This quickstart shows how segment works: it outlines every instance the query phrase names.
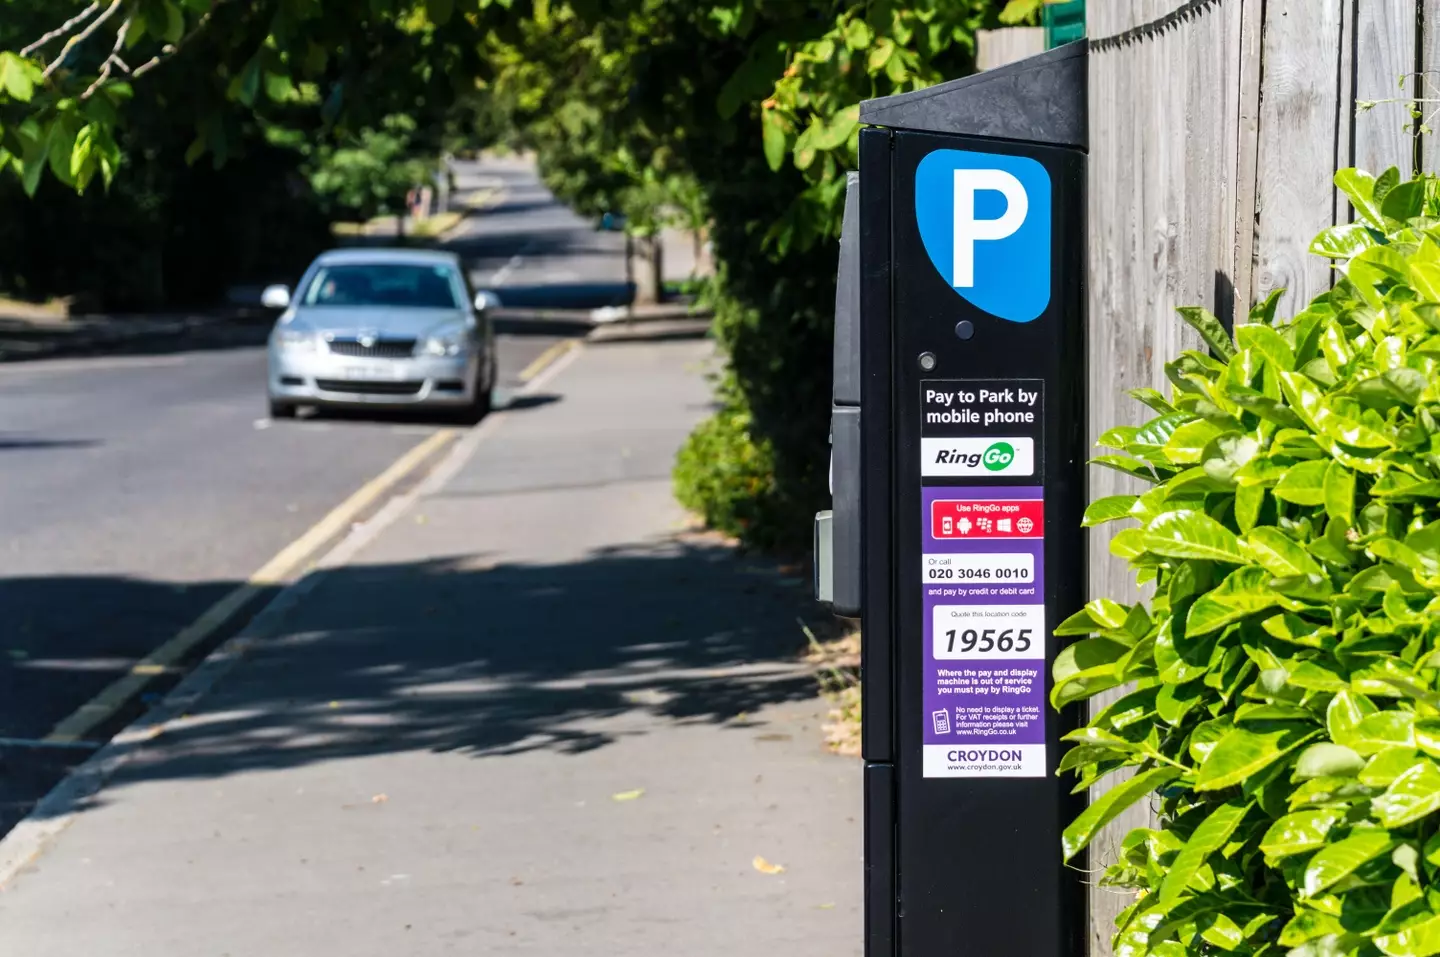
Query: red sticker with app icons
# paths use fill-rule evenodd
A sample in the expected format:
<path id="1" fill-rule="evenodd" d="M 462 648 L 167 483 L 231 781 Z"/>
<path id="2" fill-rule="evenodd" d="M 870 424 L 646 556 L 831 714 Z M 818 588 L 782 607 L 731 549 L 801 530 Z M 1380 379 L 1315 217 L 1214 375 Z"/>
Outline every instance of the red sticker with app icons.
<path id="1" fill-rule="evenodd" d="M 1043 500 L 940 500 L 932 503 L 931 516 L 931 537 L 942 540 L 993 540 L 1038 538 L 1043 537 Z"/>

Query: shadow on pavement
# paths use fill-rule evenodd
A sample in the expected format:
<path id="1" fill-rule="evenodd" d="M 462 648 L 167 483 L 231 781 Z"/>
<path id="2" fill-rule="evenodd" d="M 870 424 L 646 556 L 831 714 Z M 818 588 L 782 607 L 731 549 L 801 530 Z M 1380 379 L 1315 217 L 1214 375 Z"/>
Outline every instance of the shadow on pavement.
<path id="1" fill-rule="evenodd" d="M 0 452 L 11 451 L 61 449 L 78 449 L 91 448 L 101 444 L 96 440 L 61 439 L 55 440 L 12 435 L 0 435 Z"/>
<path id="2" fill-rule="evenodd" d="M 604 747 L 624 736 L 645 733 L 643 722 L 622 720 L 641 711 L 672 722 L 745 723 L 745 716 L 768 704 L 812 698 L 818 693 L 814 675 L 796 659 L 806 643 L 795 614 L 812 607 L 800 582 L 704 537 L 684 537 L 598 551 L 570 564 L 491 564 L 485 553 L 421 563 L 347 566 L 322 572 L 297 604 L 265 625 L 263 638 L 212 692 L 190 708 L 191 714 L 122 769 L 111 786 L 143 780 L 210 777 L 374 754 L 424 750 L 480 757 L 536 751 L 575 754 Z M 36 592 L 79 605 L 103 602 L 134 612 L 165 603 L 170 587 L 162 583 L 118 578 L 31 580 Z M 25 795 L 6 794 L 11 826 Z M 211 583 L 206 591 L 223 594 L 227 583 Z M 0 662 L 0 673 L 15 669 L 16 662 Z"/>

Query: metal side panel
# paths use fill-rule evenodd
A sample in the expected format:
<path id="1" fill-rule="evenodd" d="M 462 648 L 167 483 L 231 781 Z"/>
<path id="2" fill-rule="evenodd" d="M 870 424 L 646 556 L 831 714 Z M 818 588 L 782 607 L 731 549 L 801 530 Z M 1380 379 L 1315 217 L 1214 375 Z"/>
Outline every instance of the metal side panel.
<path id="1" fill-rule="evenodd" d="M 897 903 L 894 846 L 894 767 L 887 764 L 867 764 L 864 770 L 865 808 L 864 873 L 865 957 L 895 957 L 895 916 Z"/>
<path id="2" fill-rule="evenodd" d="M 861 409 L 850 407 L 833 407 L 832 412 L 832 459 L 833 467 L 831 543 L 831 606 L 834 613 L 843 617 L 858 617 L 862 609 L 861 526 Z"/>
<path id="3" fill-rule="evenodd" d="M 891 470 L 892 450 L 891 407 L 891 133 L 867 128 L 860 137 L 859 218 L 862 361 L 862 404 L 861 441 L 863 464 L 860 495 L 862 560 L 864 564 L 862 587 L 862 754 L 867 761 L 890 762 L 894 756 L 893 669 Z"/>
<path id="4" fill-rule="evenodd" d="M 859 173 L 850 171 L 847 175 L 847 190 L 840 246 L 834 319 L 833 374 L 832 402 L 839 406 L 858 406 L 862 403 L 860 277 Z"/>

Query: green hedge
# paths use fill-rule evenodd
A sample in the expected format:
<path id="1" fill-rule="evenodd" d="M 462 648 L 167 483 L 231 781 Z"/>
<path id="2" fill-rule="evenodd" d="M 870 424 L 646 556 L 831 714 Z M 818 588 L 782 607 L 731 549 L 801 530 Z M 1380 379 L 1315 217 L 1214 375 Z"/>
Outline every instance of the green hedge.
<path id="1" fill-rule="evenodd" d="M 1337 283 L 1291 319 L 1276 317 L 1277 295 L 1258 306 L 1232 340 L 1214 317 L 1199 309 L 1181 310 L 1211 349 L 1185 352 L 1166 368 L 1174 389 L 1168 398 L 1148 388 L 1131 393 L 1156 413 L 1144 426 L 1112 428 L 1099 443 L 1116 451 L 1095 460 L 1144 481 L 1144 493 L 1103 498 L 1089 506 L 1085 524 L 1128 520 L 1110 544 L 1154 597 L 1134 605 L 1100 598 L 1057 628 L 1058 636 L 1079 636 L 1055 660 L 1053 704 L 1064 706 L 1116 687 L 1128 691 L 1067 738 L 1075 743 L 1060 762 L 1087 789 L 1128 768 L 1135 776 L 1105 789 L 1064 833 L 1065 856 L 1077 855 L 1123 809 L 1143 799 L 1157 802 L 1160 827 L 1133 830 L 1104 869 L 1101 884 L 1130 890 L 1135 900 L 1118 918 L 1113 950 L 1128 957 L 1221 954 L 1308 957 L 1420 957 L 1440 953 L 1440 462 L 1440 180 L 1430 176 L 1403 184 L 1394 168 L 1379 177 L 1348 169 L 1335 177 L 1358 211 L 1357 222 L 1322 232 L 1310 249 L 1336 261 Z"/>

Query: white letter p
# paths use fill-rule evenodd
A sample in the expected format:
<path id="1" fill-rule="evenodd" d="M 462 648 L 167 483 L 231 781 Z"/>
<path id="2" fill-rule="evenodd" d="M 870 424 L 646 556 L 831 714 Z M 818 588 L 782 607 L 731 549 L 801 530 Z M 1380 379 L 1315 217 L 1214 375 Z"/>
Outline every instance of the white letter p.
<path id="1" fill-rule="evenodd" d="M 955 169 L 954 174 L 954 209 L 953 286 L 957 288 L 974 287 L 974 242 L 1000 240 L 1013 235 L 1023 224 L 1028 213 L 1028 196 L 1019 179 L 1006 171 L 994 169 Z M 996 219 L 975 219 L 975 194 L 985 190 L 999 192 L 1005 197 L 1007 204 L 1004 214 Z"/>

